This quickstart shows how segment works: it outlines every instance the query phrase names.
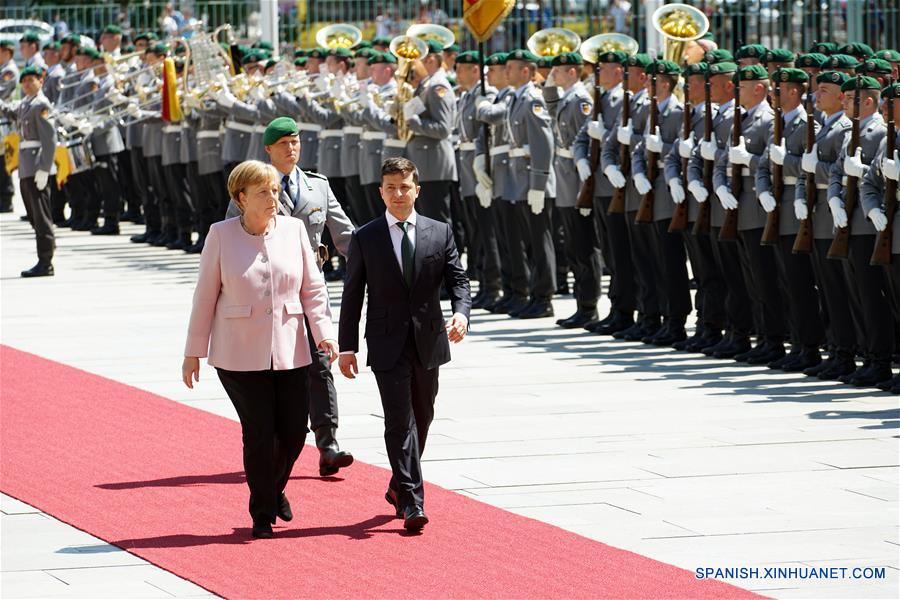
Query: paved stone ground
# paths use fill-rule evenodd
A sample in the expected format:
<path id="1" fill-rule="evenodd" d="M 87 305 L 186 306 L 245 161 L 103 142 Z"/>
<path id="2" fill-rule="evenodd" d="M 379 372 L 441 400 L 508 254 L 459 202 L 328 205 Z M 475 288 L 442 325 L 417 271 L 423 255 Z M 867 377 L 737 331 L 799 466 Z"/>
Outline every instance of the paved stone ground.
<path id="1" fill-rule="evenodd" d="M 730 580 L 741 587 L 784 598 L 898 597 L 900 590 L 900 527 L 898 523 L 898 434 L 900 415 L 897 397 L 817 380 L 558 329 L 551 320 L 518 321 L 477 311 L 468 340 L 454 348 L 454 361 L 441 373 L 441 390 L 424 468 L 427 480 L 477 499 L 692 571 L 698 567 L 791 566 L 886 567 L 883 580 Z M 35 262 L 32 231 L 14 215 L 1 216 L 2 343 L 145 389 L 232 419 L 237 417 L 211 369 L 203 363 L 200 384 L 191 392 L 180 381 L 181 356 L 198 257 L 128 243 L 127 237 L 100 238 L 60 229 L 55 277 L 28 281 L 17 274 Z M 111 546 L 98 553 L 97 540 L 7 497 L 2 497 L 2 596 L 193 596 L 207 592 Z M 380 404 L 373 376 L 366 369 L 355 382 L 337 377 L 341 411 L 340 442 L 361 460 L 386 467 Z M 575 310 L 571 297 L 553 301 L 560 317 Z M 338 308 L 340 285 L 331 285 L 332 303 Z"/>

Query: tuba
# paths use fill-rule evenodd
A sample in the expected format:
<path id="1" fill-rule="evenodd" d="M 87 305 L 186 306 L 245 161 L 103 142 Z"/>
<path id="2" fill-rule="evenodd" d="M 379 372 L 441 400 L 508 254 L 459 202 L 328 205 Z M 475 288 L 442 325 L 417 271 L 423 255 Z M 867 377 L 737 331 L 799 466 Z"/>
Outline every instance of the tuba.
<path id="1" fill-rule="evenodd" d="M 597 63 L 601 54 L 613 51 L 623 51 L 627 56 L 632 56 L 638 52 L 639 48 L 638 41 L 626 35 L 618 33 L 605 33 L 593 36 L 584 41 L 580 46 L 579 51 L 586 62 L 593 64 Z"/>
<path id="2" fill-rule="evenodd" d="M 316 33 L 316 43 L 321 47 L 330 49 L 343 48 L 349 49 L 357 45 L 362 39 L 362 33 L 359 28 L 349 24 L 343 23 L 339 24 L 335 24 L 324 27 Z"/>
<path id="3" fill-rule="evenodd" d="M 452 31 L 445 27 L 439 25 L 429 24 L 414 24 L 407 29 L 406 35 L 420 39 L 425 42 L 434 41 L 438 43 L 445 49 L 452 45 L 455 41 L 455 36 Z"/>
<path id="4" fill-rule="evenodd" d="M 683 64 L 683 57 L 688 43 L 698 39 L 705 35 L 709 29 L 709 21 L 705 14 L 695 7 L 684 4 L 668 4 L 659 7 L 653 14 L 651 20 L 652 26 L 664 37 L 664 58 L 679 65 Z"/>
<path id="5" fill-rule="evenodd" d="M 581 38 L 573 31 L 563 28 L 548 28 L 536 32 L 529 38 L 526 44 L 527 48 L 533 53 L 539 57 L 554 57 L 564 52 L 573 52 L 578 51 L 581 44 Z"/>
<path id="6" fill-rule="evenodd" d="M 402 111 L 404 103 L 412 99 L 415 91 L 409 82 L 417 61 L 425 57 L 429 51 L 425 41 L 421 38 L 406 34 L 393 38 L 390 45 L 389 50 L 398 60 L 398 68 L 395 74 L 398 84 L 394 105 L 396 113 L 397 127 L 397 136 L 399 140 L 407 141 L 411 136 Z"/>

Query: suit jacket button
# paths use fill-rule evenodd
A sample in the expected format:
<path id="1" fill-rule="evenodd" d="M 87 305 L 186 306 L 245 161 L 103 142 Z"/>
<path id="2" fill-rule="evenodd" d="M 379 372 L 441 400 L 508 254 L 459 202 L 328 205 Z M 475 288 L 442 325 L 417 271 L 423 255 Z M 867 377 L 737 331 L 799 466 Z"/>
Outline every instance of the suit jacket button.
<path id="1" fill-rule="evenodd" d="M 268 262 L 268 260 L 266 256 L 264 254 L 261 258 L 261 262 L 266 263 Z"/>
<path id="2" fill-rule="evenodd" d="M 264 295 L 265 297 L 271 296 L 271 294 L 270 290 L 265 290 Z"/>
<path id="3" fill-rule="evenodd" d="M 271 315 L 273 311 L 271 307 L 270 307 L 266 309 L 266 313 L 267 315 Z"/>

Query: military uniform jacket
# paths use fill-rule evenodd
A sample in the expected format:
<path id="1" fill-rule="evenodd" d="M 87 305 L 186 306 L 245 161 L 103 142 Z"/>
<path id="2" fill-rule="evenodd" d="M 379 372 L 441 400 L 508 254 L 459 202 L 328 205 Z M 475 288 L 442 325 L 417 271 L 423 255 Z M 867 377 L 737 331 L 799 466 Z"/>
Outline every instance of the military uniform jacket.
<path id="1" fill-rule="evenodd" d="M 162 127 L 161 158 L 162 165 L 165 166 L 181 163 L 181 152 L 182 128 L 181 123 L 173 123 L 165 122 Z"/>
<path id="2" fill-rule="evenodd" d="M 49 117 L 51 109 L 51 103 L 41 91 L 34 96 L 24 98 L 12 106 L 4 104 L 0 106 L 0 114 L 7 119 L 17 121 L 17 128 L 21 136 L 19 151 L 19 164 L 18 169 L 20 179 L 33 177 L 38 170 L 50 173 L 54 165 L 54 155 L 57 139 L 54 123 Z"/>
<path id="3" fill-rule="evenodd" d="M 162 142 L 163 128 L 165 124 L 160 115 L 160 102 L 156 100 L 149 108 L 147 112 L 149 116 L 144 120 L 143 132 L 143 157 L 160 157 L 162 153 Z"/>
<path id="4" fill-rule="evenodd" d="M 887 136 L 885 136 L 880 145 L 871 167 L 861 181 L 860 188 L 860 203 L 858 211 L 866 215 L 874 208 L 885 210 L 885 180 L 882 170 L 882 162 L 886 156 Z M 900 213 L 900 186 L 897 186 L 897 199 L 892 226 L 892 254 L 900 256 Z M 895 142 L 895 148 L 900 148 L 900 143 Z M 900 141 L 900 133 L 895 138 Z"/>
<path id="5" fill-rule="evenodd" d="M 476 101 L 481 97 L 493 103 L 497 91 L 490 87 L 482 94 L 481 86 L 478 82 L 472 89 L 464 92 L 460 97 L 457 110 L 458 120 L 457 128 L 459 132 L 460 143 L 459 152 L 459 178 L 462 197 L 471 197 L 475 195 L 476 181 L 473 166 L 474 159 L 476 155 L 476 140 L 481 135 L 484 124 L 476 118 Z"/>
<path id="6" fill-rule="evenodd" d="M 638 94 L 631 94 L 630 109 L 630 116 L 633 127 L 629 149 L 633 150 L 635 146 L 642 138 L 649 115 L 649 97 L 645 90 L 641 90 Z M 621 125 L 619 120 L 608 134 L 601 151 L 601 171 L 610 165 L 619 166 L 620 154 L 620 144 L 617 137 L 616 128 Z M 634 186 L 629 173 L 624 173 L 627 179 L 626 188 L 626 212 L 638 211 L 641 198 Z"/>
<path id="7" fill-rule="evenodd" d="M 195 121 L 198 171 L 199 176 L 217 172 L 223 171 L 222 156 L 222 142 L 221 129 L 224 119 L 224 113 L 214 104 L 211 108 L 194 112 L 192 117 Z"/>
<path id="8" fill-rule="evenodd" d="M 509 141 L 506 118 L 514 91 L 509 85 L 497 93 L 492 104 L 485 105 L 481 108 L 476 107 L 476 119 L 490 126 L 490 148 L 483 128 L 476 140 L 476 155 L 487 154 L 491 164 L 492 196 L 496 198 L 501 198 L 510 175 L 509 156 Z"/>
<path id="9" fill-rule="evenodd" d="M 338 203 L 331 189 L 327 178 L 322 175 L 304 172 L 295 166 L 293 177 L 299 184 L 293 195 L 294 208 L 290 216 L 304 220 L 314 253 L 319 248 L 325 228 L 327 227 L 336 248 L 341 255 L 347 256 L 351 236 L 355 227 Z M 234 201 L 230 201 L 225 218 L 239 216 L 240 212 Z M 280 204 L 280 214 L 287 214 L 284 206 Z"/>
<path id="10" fill-rule="evenodd" d="M 0 66 L 0 100 L 5 100 L 9 99 L 15 90 L 18 84 L 19 70 L 14 60 L 11 60 Z"/>
<path id="11" fill-rule="evenodd" d="M 546 198 L 556 198 L 555 175 L 553 171 L 554 141 L 551 118 L 541 91 L 530 81 L 514 94 L 509 108 L 507 128 L 510 146 L 510 169 L 503 195 L 503 199 L 514 202 L 524 201 L 530 190 L 546 191 Z"/>
<path id="12" fill-rule="evenodd" d="M 738 228 L 740 231 L 763 228 L 768 218 L 758 200 L 755 188 L 755 175 L 771 137 L 774 120 L 774 112 L 767 102 L 763 101 L 742 117 L 741 129 L 747 151 L 752 154 L 750 166 L 739 165 L 743 179 L 742 193 L 739 199 Z M 728 188 L 732 167 L 728 160 L 728 148 L 717 157 L 714 173 L 714 185 L 718 186 L 722 180 Z M 725 138 L 727 146 L 731 144 L 733 121 Z"/>
<path id="13" fill-rule="evenodd" d="M 349 111 L 343 109 L 339 109 L 339 114 L 343 115 L 344 123 L 342 129 L 340 162 L 341 164 L 341 177 L 348 177 L 359 176 L 360 173 L 359 168 L 359 151 L 360 137 L 362 133 L 362 122 Z M 362 81 L 359 85 L 368 85 L 367 81 Z M 355 81 L 355 77 L 349 78 L 351 82 L 349 85 L 353 85 L 351 81 Z"/>
<path id="14" fill-rule="evenodd" d="M 782 169 L 783 175 L 783 191 L 779 206 L 779 235 L 796 235 L 799 229 L 799 222 L 796 218 L 793 206 L 793 202 L 796 197 L 796 187 L 799 181 L 805 174 L 802 170 L 801 165 L 802 155 L 805 151 L 807 119 L 807 115 L 802 105 L 797 112 L 783 127 L 783 139 L 787 152 Z M 772 165 L 767 147 L 755 176 L 757 194 L 772 190 Z M 813 119 L 813 126 L 817 131 L 818 125 Z"/>
<path id="15" fill-rule="evenodd" d="M 828 203 L 828 183 L 831 169 L 837 160 L 844 142 L 845 137 L 849 135 L 852 128 L 852 122 L 842 111 L 838 117 L 830 121 L 826 119 L 816 133 L 816 143 L 818 159 L 815 176 L 817 195 L 816 203 L 812 212 L 813 226 L 813 234 L 815 239 L 832 239 L 834 230 L 833 220 Z M 797 185 L 795 189 L 795 198 L 805 202 L 805 175 L 798 178 Z"/>
<path id="16" fill-rule="evenodd" d="M 458 179 L 455 154 L 451 137 L 456 119 L 456 99 L 445 74 L 440 70 L 422 82 L 416 90 L 416 95 L 425 106 L 425 111 L 408 119 L 407 126 L 413 135 L 407 144 L 405 155 L 416 163 L 420 181 L 450 181 Z"/>
<path id="17" fill-rule="evenodd" d="M 196 136 L 199 119 L 195 111 L 192 110 L 185 114 L 183 119 L 180 124 L 182 132 L 181 136 L 179 152 L 180 163 L 187 164 L 191 162 L 196 163 L 198 159 L 197 142 Z"/>
<path id="18" fill-rule="evenodd" d="M 688 211 L 688 222 L 696 221 L 699 211 L 699 203 L 687 189 L 689 182 L 689 173 L 682 173 L 683 160 L 679 152 L 676 144 L 666 156 L 663 167 L 667 184 L 674 179 L 679 181 L 684 186 Z M 696 146 L 704 137 L 705 109 L 703 102 L 691 106 L 691 131 Z M 683 124 L 679 136 L 678 142 L 683 138 Z M 702 182 L 702 163 L 699 180 Z"/>
<path id="19" fill-rule="evenodd" d="M 124 151 L 125 147 L 123 138 L 116 122 L 107 119 L 99 126 L 94 128 L 90 140 L 93 153 L 97 156 L 106 156 Z M 115 89 L 114 82 L 110 75 L 105 75 L 97 81 L 97 88 L 94 93 L 93 104 L 89 110 L 95 110 L 99 111 L 107 109 L 113 105 L 109 97 Z"/>
<path id="20" fill-rule="evenodd" d="M 725 211 L 715 195 L 715 190 L 721 185 L 728 186 L 727 170 L 717 170 L 715 166 L 722 161 L 727 162 L 728 150 L 731 145 L 731 133 L 733 128 L 734 108 L 734 101 L 731 100 L 722 105 L 713 105 L 713 132 L 717 146 L 712 176 L 712 189 L 709 190 L 710 220 L 712 227 L 721 227 L 724 223 Z M 700 139 L 698 139 L 689 163 L 688 174 L 688 185 L 692 181 L 698 181 L 703 185 L 704 162 L 700 150 Z"/>
<path id="21" fill-rule="evenodd" d="M 601 153 L 604 145 L 610 136 L 615 134 L 615 129 L 620 125 L 620 117 L 624 95 L 622 85 L 619 84 L 611 90 L 605 91 L 600 95 L 600 119 L 606 131 L 603 140 L 599 141 Z M 582 159 L 590 160 L 590 150 L 593 139 L 588 135 L 587 128 L 591 119 L 587 118 L 584 122 L 576 137 L 573 147 L 576 162 Z M 613 195 L 614 189 L 603 172 L 602 160 L 594 174 L 595 185 L 594 192 L 594 197 L 609 197 Z"/>
<path id="22" fill-rule="evenodd" d="M 556 148 L 554 158 L 554 164 L 556 179 L 556 203 L 558 207 L 574 208 L 582 184 L 575 167 L 575 156 L 573 147 L 577 136 L 591 116 L 593 109 L 593 102 L 588 91 L 581 82 L 577 82 L 556 101 L 550 103 L 549 108 L 552 116 Z"/>
<path id="23" fill-rule="evenodd" d="M 343 176 L 343 169 L 341 165 L 343 128 L 345 124 L 343 119 L 337 111 L 318 102 L 301 96 L 297 99 L 308 120 L 322 127 L 319 136 L 317 164 L 318 172 L 327 177 L 339 178 Z"/>
<path id="24" fill-rule="evenodd" d="M 388 135 L 382 128 L 380 122 L 373 118 L 375 114 L 374 110 L 364 106 L 355 112 L 354 121 L 362 126 L 363 131 L 360 137 L 359 160 L 359 172 L 361 185 L 367 185 L 375 183 L 380 183 L 381 177 L 382 154 L 384 149 L 384 142 Z M 377 90 L 382 103 L 392 99 L 397 89 L 397 83 L 393 79 Z M 392 135 L 396 136 L 396 127 L 394 126 Z"/>
<path id="25" fill-rule="evenodd" d="M 886 135 L 886 124 L 879 113 L 875 113 L 867 121 L 860 120 L 860 145 L 863 165 L 871 165 L 882 141 Z M 843 202 L 846 180 L 843 169 L 843 164 L 852 135 L 846 135 L 837 160 L 832 166 L 829 178 L 828 196 L 840 198 Z M 848 224 L 850 228 L 851 235 L 874 235 L 876 231 L 866 215 L 860 201 L 852 215 L 848 215 Z M 863 178 L 860 178 L 860 186 Z"/>
<path id="26" fill-rule="evenodd" d="M 242 162 L 247 159 L 252 134 L 254 133 L 255 117 L 246 118 L 239 105 L 239 100 L 231 107 L 221 107 L 228 116 L 225 122 L 225 133 L 222 145 L 222 159 L 224 164 Z"/>
<path id="27" fill-rule="evenodd" d="M 60 63 L 56 63 L 48 72 L 45 79 L 42 90 L 50 102 L 54 104 L 59 100 L 60 92 L 60 87 L 62 79 L 65 74 L 65 67 Z"/>
<path id="28" fill-rule="evenodd" d="M 671 153 L 683 130 L 683 104 L 672 94 L 660 110 L 658 118 L 658 126 L 663 143 L 663 149 L 659 155 L 657 163 L 658 167 L 656 180 L 651 181 L 653 188 L 653 221 L 659 221 L 672 218 L 674 210 L 674 205 L 671 199 L 667 185 L 667 179 L 665 171 L 665 162 L 667 157 Z M 643 136 L 637 144 L 632 145 L 632 175 L 642 174 L 648 176 L 648 152 L 645 146 L 645 139 Z M 649 130 L 650 120 L 648 115 L 645 124 L 645 136 L 654 133 Z"/>
<path id="29" fill-rule="evenodd" d="M 246 154 L 243 160 L 259 160 L 263 162 L 268 162 L 268 156 L 265 151 L 262 141 L 266 126 L 270 121 L 277 117 L 279 113 L 273 100 L 265 98 L 254 102 L 243 102 L 238 99 L 229 110 L 229 114 L 243 122 L 253 122 L 252 131 L 248 140 Z"/>
<path id="30" fill-rule="evenodd" d="M 299 136 L 301 145 L 298 165 L 303 170 L 316 171 L 318 156 L 318 135 L 322 128 L 317 124 L 313 123 L 307 118 L 303 109 L 295 96 L 282 91 L 273 95 L 272 99 L 278 111 L 282 114 L 293 117 L 298 123 L 300 131 Z"/>

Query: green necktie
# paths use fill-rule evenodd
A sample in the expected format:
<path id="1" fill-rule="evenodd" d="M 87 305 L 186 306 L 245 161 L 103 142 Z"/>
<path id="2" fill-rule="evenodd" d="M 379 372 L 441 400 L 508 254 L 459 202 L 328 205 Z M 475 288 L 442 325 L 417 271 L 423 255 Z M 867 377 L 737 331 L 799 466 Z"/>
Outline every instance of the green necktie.
<path id="1" fill-rule="evenodd" d="M 401 260 L 404 279 L 408 287 L 411 288 L 413 279 L 414 261 L 414 248 L 412 242 L 407 234 L 409 223 L 404 221 L 396 223 L 403 232 L 401 243 Z"/>

